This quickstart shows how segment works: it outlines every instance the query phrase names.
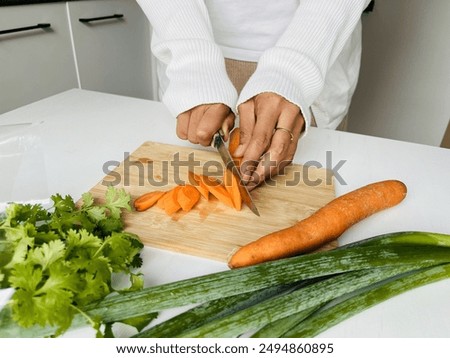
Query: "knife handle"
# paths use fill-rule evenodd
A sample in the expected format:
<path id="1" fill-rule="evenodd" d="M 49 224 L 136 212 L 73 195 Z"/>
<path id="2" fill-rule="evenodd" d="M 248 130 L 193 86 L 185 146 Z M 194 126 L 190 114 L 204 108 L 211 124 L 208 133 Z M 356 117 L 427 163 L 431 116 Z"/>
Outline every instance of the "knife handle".
<path id="1" fill-rule="evenodd" d="M 226 127 L 225 121 L 222 125 L 222 126 L 214 135 L 211 142 L 211 146 L 214 148 L 216 148 L 215 143 L 217 136 L 219 136 L 219 135 L 223 138 L 225 135 L 226 132 L 228 134 L 229 131 L 227 125 Z"/>
<path id="2" fill-rule="evenodd" d="M 217 148 L 216 143 L 218 136 L 222 136 L 221 135 L 219 131 L 217 132 L 213 135 L 212 140 L 210 145 L 212 146 L 210 147 Z"/>

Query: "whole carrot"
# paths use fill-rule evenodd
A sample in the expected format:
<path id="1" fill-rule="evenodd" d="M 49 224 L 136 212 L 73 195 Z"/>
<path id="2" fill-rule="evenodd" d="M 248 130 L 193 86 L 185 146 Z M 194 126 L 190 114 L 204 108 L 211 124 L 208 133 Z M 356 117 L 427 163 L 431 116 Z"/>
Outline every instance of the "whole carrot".
<path id="1" fill-rule="evenodd" d="M 297 222 L 292 226 L 264 236 L 242 247 L 232 254 L 228 262 L 229 268 L 237 268 L 296 255 L 312 251 L 337 238 L 352 225 L 377 212 L 395 205 L 399 203 L 405 198 L 407 191 L 405 184 L 397 180 L 387 180 L 370 184 L 343 195 L 333 200 L 307 218 Z"/>

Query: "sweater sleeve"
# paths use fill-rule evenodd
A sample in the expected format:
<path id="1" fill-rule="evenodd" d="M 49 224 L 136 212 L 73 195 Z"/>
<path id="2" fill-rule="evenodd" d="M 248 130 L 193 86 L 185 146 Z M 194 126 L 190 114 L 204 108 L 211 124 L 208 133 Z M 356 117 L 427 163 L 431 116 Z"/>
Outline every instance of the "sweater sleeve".
<path id="1" fill-rule="evenodd" d="M 237 92 L 227 75 L 224 59 L 219 46 L 215 43 L 207 9 L 202 0 L 136 0 L 149 20 L 153 30 L 152 41 L 152 51 L 156 58 L 163 63 L 168 82 L 162 98 L 172 115 L 177 116 L 181 113 L 198 105 L 208 103 L 224 103 L 234 111 L 237 99 Z"/>
<path id="2" fill-rule="evenodd" d="M 310 124 L 310 106 L 319 95 L 323 89 L 327 72 L 342 50 L 359 22 L 362 12 L 371 0 L 301 0 L 296 12 L 290 24 L 274 46 L 263 53 L 258 63 L 257 69 L 240 94 L 237 105 L 241 104 L 256 95 L 263 92 L 274 92 L 282 96 L 291 102 L 299 106 L 308 125 Z"/>

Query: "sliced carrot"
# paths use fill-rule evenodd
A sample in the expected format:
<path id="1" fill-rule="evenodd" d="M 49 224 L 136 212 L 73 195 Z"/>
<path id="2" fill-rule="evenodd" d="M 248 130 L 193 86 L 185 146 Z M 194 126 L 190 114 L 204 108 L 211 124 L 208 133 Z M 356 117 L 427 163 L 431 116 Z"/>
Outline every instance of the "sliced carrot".
<path id="1" fill-rule="evenodd" d="M 200 199 L 201 195 L 197 188 L 192 185 L 186 185 L 179 188 L 177 198 L 180 205 L 183 211 L 187 212 L 191 210 L 197 203 Z"/>
<path id="2" fill-rule="evenodd" d="M 199 175 L 199 179 L 212 195 L 218 199 L 219 201 L 232 208 L 234 208 L 234 206 L 230 195 L 224 185 L 221 184 L 217 179 L 203 175 Z"/>
<path id="3" fill-rule="evenodd" d="M 172 189 L 166 191 L 163 196 L 162 195 L 158 201 L 157 200 L 156 206 L 159 208 L 164 210 L 165 206 L 165 201 L 167 198 L 169 194 Z"/>
<path id="4" fill-rule="evenodd" d="M 387 180 L 370 184 L 343 195 L 333 200 L 307 218 L 297 222 L 292 226 L 264 236 L 257 240 L 243 246 L 230 257 L 228 264 L 230 268 L 241 267 L 292 256 L 311 251 L 337 238 L 354 224 L 375 213 L 398 204 L 405 198 L 407 191 L 405 184 L 397 180 Z"/>
<path id="5" fill-rule="evenodd" d="M 164 208 L 165 212 L 169 215 L 171 215 L 175 213 L 182 208 L 178 200 L 178 193 L 181 188 L 181 186 L 176 186 L 167 193 L 167 195 L 164 200 Z"/>
<path id="6" fill-rule="evenodd" d="M 209 200 L 209 196 L 210 192 L 208 187 L 206 185 L 202 180 L 199 180 L 199 184 L 198 189 L 202 196 L 207 200 Z"/>
<path id="7" fill-rule="evenodd" d="M 232 200 L 234 208 L 239 211 L 241 210 L 242 206 L 242 199 L 239 188 L 239 184 L 237 179 L 235 175 L 228 169 L 227 169 L 224 176 L 224 181 L 225 187 L 229 194 Z"/>
<path id="8" fill-rule="evenodd" d="M 191 183 L 191 184 L 195 185 L 196 189 L 200 192 L 201 196 L 205 198 L 207 200 L 209 200 L 209 191 L 207 187 L 202 182 L 199 176 L 193 172 L 189 171 L 188 176 L 189 174 L 189 179 Z"/>
<path id="9" fill-rule="evenodd" d="M 226 169 L 223 178 L 223 183 L 226 189 L 232 198 L 232 172 L 228 169 Z"/>
<path id="10" fill-rule="evenodd" d="M 154 192 L 149 192 L 144 194 L 137 198 L 134 202 L 134 206 L 137 211 L 144 211 L 150 208 L 157 203 L 157 201 L 166 193 L 163 191 L 152 191 Z"/>
<path id="11" fill-rule="evenodd" d="M 209 187 L 211 194 L 224 204 L 232 208 L 234 208 L 234 206 L 231 198 L 224 186 L 220 185 L 221 186 L 217 186 Z"/>
<path id="12" fill-rule="evenodd" d="M 193 185 L 198 186 L 199 182 L 198 177 L 198 175 L 193 172 L 189 170 L 188 173 L 189 184 Z"/>

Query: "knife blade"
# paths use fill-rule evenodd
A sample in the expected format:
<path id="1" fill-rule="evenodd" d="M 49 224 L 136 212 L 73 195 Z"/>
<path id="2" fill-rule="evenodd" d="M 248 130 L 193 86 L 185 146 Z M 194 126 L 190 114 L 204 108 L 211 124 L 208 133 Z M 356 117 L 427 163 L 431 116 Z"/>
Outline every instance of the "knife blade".
<path id="1" fill-rule="evenodd" d="M 212 146 L 217 149 L 225 165 L 225 168 L 231 171 L 231 172 L 237 179 L 239 186 L 239 190 L 244 203 L 249 207 L 252 212 L 258 216 L 260 216 L 259 212 L 251 197 L 250 193 L 247 188 L 243 183 L 241 174 L 239 169 L 233 159 L 224 141 L 223 136 L 223 131 L 219 130 L 214 136 L 212 142 Z"/>

